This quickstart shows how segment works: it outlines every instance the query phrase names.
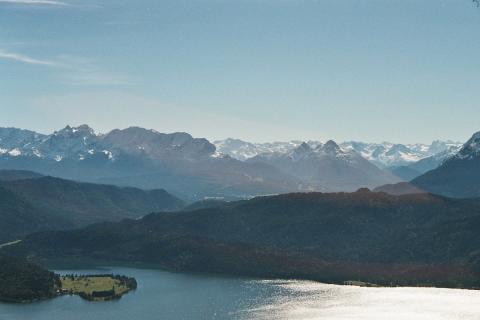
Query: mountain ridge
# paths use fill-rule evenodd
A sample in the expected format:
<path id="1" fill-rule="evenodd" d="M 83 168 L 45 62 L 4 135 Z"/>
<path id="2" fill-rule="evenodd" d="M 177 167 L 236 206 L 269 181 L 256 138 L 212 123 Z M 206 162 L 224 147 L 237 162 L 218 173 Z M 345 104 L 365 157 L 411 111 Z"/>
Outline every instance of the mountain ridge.
<path id="1" fill-rule="evenodd" d="M 434 140 L 431 144 L 424 144 L 420 143 L 412 144 L 397 144 L 389 142 L 377 143 L 368 143 L 357 141 L 349 141 L 338 143 L 341 148 L 354 150 L 368 160 L 380 167 L 395 167 L 413 164 L 423 159 L 442 153 L 454 153 L 461 143 L 458 142 Z M 229 138 L 224 140 L 217 140 L 213 142 L 219 152 L 226 154 L 243 161 L 254 157 L 261 154 L 284 153 L 289 152 L 302 144 L 302 140 L 294 140 L 287 142 L 254 143 L 248 142 L 238 139 Z M 322 143 L 319 141 L 307 141 L 306 143 L 310 145 L 314 148 Z"/>
<path id="2" fill-rule="evenodd" d="M 480 200 L 457 200 L 426 194 L 395 196 L 363 189 L 353 193 L 301 193 L 262 197 L 222 205 L 172 213 L 153 213 L 139 220 L 126 220 L 116 223 L 103 223 L 72 231 L 40 233 L 28 237 L 18 244 L 7 248 L 9 253 L 46 259 L 58 258 L 75 259 L 79 258 L 110 259 L 116 261 L 152 263 L 169 270 L 180 271 L 210 272 L 267 277 L 302 278 L 338 284 L 351 279 L 385 285 L 419 285 L 473 288 L 480 288 L 479 233 L 474 231 L 480 226 Z"/>

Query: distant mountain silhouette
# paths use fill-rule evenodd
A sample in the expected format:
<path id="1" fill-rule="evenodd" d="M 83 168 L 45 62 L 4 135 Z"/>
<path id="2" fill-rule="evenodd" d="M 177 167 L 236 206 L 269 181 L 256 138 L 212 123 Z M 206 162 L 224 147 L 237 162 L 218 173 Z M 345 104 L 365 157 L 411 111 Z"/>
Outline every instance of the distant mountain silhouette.
<path id="1" fill-rule="evenodd" d="M 81 183 L 50 177 L 42 177 L 31 179 L 24 179 L 9 181 L 0 181 L 0 230 L 0 242 L 16 240 L 32 232 L 44 230 L 56 230 L 84 226 L 91 223 L 105 221 L 116 221 L 126 218 L 137 218 L 154 211 L 175 210 L 184 206 L 182 201 L 163 190 L 156 190 L 146 191 L 134 188 L 123 188 L 107 185 L 98 185 L 86 183 Z"/>

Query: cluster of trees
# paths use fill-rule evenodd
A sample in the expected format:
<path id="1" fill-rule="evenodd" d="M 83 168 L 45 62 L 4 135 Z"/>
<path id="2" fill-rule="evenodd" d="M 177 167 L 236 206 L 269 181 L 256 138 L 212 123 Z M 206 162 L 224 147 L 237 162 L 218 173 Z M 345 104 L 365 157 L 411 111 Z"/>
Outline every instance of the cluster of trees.
<path id="1" fill-rule="evenodd" d="M 92 293 L 80 292 L 78 295 L 82 298 L 89 301 L 100 300 L 111 300 L 118 299 L 122 296 L 118 294 L 117 295 L 114 288 L 110 289 L 112 290 L 100 291 L 93 291 Z"/>

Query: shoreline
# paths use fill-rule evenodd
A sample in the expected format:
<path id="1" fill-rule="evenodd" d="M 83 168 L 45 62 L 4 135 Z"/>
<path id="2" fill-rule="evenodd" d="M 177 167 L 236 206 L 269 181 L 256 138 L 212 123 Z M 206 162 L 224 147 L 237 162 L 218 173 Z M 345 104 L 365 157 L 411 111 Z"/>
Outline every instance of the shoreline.
<path id="1" fill-rule="evenodd" d="M 480 287 L 476 286 L 443 286 L 425 283 L 424 281 L 420 281 L 415 285 L 404 284 L 400 283 L 387 285 L 372 281 L 368 281 L 356 279 L 345 279 L 337 280 L 320 279 L 315 276 L 307 277 L 284 277 L 272 275 L 265 275 L 261 276 L 257 275 L 228 273 L 208 272 L 181 270 L 175 270 L 163 267 L 158 264 L 152 263 L 133 262 L 109 260 L 83 259 L 83 258 L 76 262 L 70 259 L 48 260 L 49 269 L 58 271 L 65 270 L 71 271 L 76 269 L 81 270 L 83 269 L 122 268 L 154 270 L 176 274 L 185 274 L 199 276 L 207 276 L 214 277 L 259 280 L 278 280 L 309 281 L 332 285 L 361 287 L 376 288 L 431 288 L 442 289 L 479 291 Z"/>

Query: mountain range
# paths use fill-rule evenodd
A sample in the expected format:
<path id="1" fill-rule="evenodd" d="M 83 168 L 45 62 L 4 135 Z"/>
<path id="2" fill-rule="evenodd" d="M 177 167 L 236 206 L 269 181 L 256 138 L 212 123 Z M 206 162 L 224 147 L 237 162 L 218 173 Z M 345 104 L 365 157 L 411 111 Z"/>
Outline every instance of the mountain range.
<path id="1" fill-rule="evenodd" d="M 336 191 L 353 191 L 363 187 L 374 188 L 388 184 L 413 181 L 418 188 L 431 192 L 437 192 L 435 188 L 427 188 L 424 182 L 431 173 L 446 163 L 452 163 L 465 148 L 462 144 L 449 141 L 435 141 L 431 144 L 408 144 L 345 142 L 338 144 L 331 140 L 324 143 L 317 141 L 298 141 L 267 143 L 262 144 L 245 142 L 237 139 L 229 139 L 212 143 L 202 138 L 195 138 L 187 133 L 162 133 L 137 127 L 113 130 L 105 134 L 98 134 L 86 124 L 78 127 L 67 127 L 48 135 L 15 128 L 0 128 L 0 169 L 28 170 L 71 180 L 134 187 L 145 189 L 163 189 L 187 201 L 195 201 L 207 198 L 217 198 L 231 200 L 254 197 L 260 195 L 313 191 L 331 192 Z M 470 195 L 476 192 L 444 192 L 439 194 L 455 196 Z"/>
<path id="2" fill-rule="evenodd" d="M 106 134 L 96 134 L 87 124 L 77 127 L 66 127 L 49 135 L 38 134 L 30 131 L 13 128 L 3 128 L 0 132 L 0 168 L 7 169 L 28 170 L 68 179 L 97 183 L 104 183 L 125 186 L 132 186 L 147 189 L 163 188 L 186 199 L 193 200 L 207 197 L 246 197 L 255 195 L 307 190 L 308 186 L 298 179 L 271 166 L 244 162 L 216 153 L 216 147 L 205 139 L 194 138 L 186 133 L 165 134 L 137 127 L 132 127 L 122 130 L 114 130 Z"/>
<path id="3" fill-rule="evenodd" d="M 450 141 L 441 141 L 437 140 L 429 144 L 396 144 L 388 142 L 378 143 L 368 143 L 356 141 L 343 142 L 338 144 L 343 153 L 354 152 L 384 171 L 389 173 L 404 181 L 409 181 L 441 165 L 445 160 L 454 155 L 460 150 L 462 143 Z M 264 158 L 269 158 L 280 155 L 287 155 L 292 152 L 303 144 L 308 144 L 313 150 L 324 144 L 319 141 L 310 141 L 304 142 L 295 140 L 287 142 L 259 143 L 253 143 L 244 141 L 237 139 L 230 138 L 223 140 L 218 140 L 213 142 L 217 148 L 217 152 L 228 155 L 236 159 L 243 161 L 248 161 L 252 159 Z M 327 190 L 331 186 L 327 180 L 324 184 Z M 368 181 L 365 181 L 364 186 L 369 186 Z M 387 174 L 383 173 L 381 175 L 385 178 Z M 377 181 L 371 181 L 374 185 Z M 334 186 L 331 190 L 337 190 Z M 394 181 L 390 177 L 390 182 Z"/>
<path id="4" fill-rule="evenodd" d="M 450 155 L 456 153 L 462 145 L 462 143 L 450 141 L 441 141 L 437 140 L 429 144 L 397 144 L 389 142 L 377 143 L 368 143 L 356 141 L 351 141 L 339 143 L 339 145 L 342 149 L 355 151 L 365 158 L 381 168 L 408 166 L 431 157 L 438 159 L 437 164 Z M 287 153 L 300 146 L 304 141 L 296 140 L 285 142 L 261 143 L 253 143 L 244 141 L 237 139 L 230 138 L 223 140 L 218 140 L 213 142 L 219 152 L 240 160 L 244 161 L 259 155 L 278 153 Z M 305 143 L 314 148 L 322 144 L 320 141 L 306 141 Z M 432 169 L 420 166 L 413 166 L 423 173 Z"/>

